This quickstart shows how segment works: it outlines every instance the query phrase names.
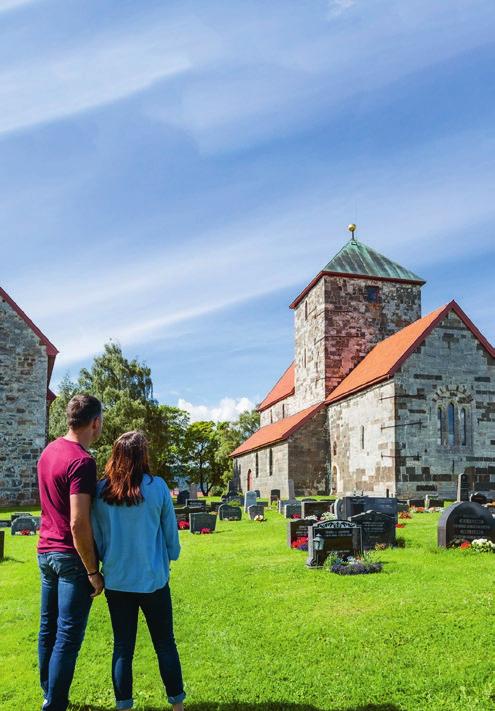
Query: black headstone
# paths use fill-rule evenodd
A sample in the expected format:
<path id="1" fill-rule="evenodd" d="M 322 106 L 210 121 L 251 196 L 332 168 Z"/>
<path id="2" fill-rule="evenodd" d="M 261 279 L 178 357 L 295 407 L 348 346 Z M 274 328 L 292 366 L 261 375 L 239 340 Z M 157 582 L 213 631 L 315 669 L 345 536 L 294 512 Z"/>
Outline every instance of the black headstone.
<path id="1" fill-rule="evenodd" d="M 183 490 L 178 493 L 176 501 L 177 505 L 185 505 L 190 496 L 189 491 L 190 490 Z"/>
<path id="2" fill-rule="evenodd" d="M 182 521 L 190 522 L 189 521 L 189 514 L 191 513 L 191 509 L 188 507 L 185 507 L 181 508 L 175 508 L 175 512 L 177 523 L 178 524 Z"/>
<path id="3" fill-rule="evenodd" d="M 204 500 L 196 499 L 188 499 L 186 503 L 186 504 L 191 510 L 200 511 L 206 511 L 206 503 Z"/>
<path id="4" fill-rule="evenodd" d="M 28 518 L 32 517 L 32 514 L 28 512 L 19 512 L 11 514 L 11 522 L 13 522 L 18 518 Z"/>
<path id="5" fill-rule="evenodd" d="M 302 519 L 302 507 L 301 503 L 297 502 L 298 503 L 289 503 L 284 506 L 283 511 L 285 518 L 290 518 L 295 515 L 299 515 Z"/>
<path id="6" fill-rule="evenodd" d="M 287 542 L 289 547 L 291 547 L 292 543 L 299 538 L 308 537 L 309 535 L 309 529 L 317 523 L 312 520 L 299 519 L 297 520 L 292 520 L 288 522 L 288 529 Z"/>
<path id="7" fill-rule="evenodd" d="M 398 503 L 397 498 L 387 497 L 357 496 L 345 496 L 337 500 L 335 507 L 335 512 L 338 519 L 347 520 L 354 516 L 371 510 L 385 513 L 394 517 L 394 521 L 398 522 Z"/>
<path id="8" fill-rule="evenodd" d="M 384 544 L 388 546 L 392 546 L 396 545 L 396 526 L 394 518 L 381 512 L 375 511 L 368 511 L 351 517 L 350 521 L 360 526 L 362 530 L 362 543 L 364 549 L 374 549 L 377 544 Z"/>
<path id="9" fill-rule="evenodd" d="M 224 520 L 237 521 L 242 519 L 242 511 L 241 507 L 237 506 L 231 506 L 228 504 L 222 504 L 218 509 L 218 516 L 220 520 Z"/>
<path id="10" fill-rule="evenodd" d="M 261 498 L 261 494 L 260 490 L 256 489 L 255 491 L 257 498 Z"/>
<path id="11" fill-rule="evenodd" d="M 361 528 L 351 521 L 336 520 L 317 523 L 309 530 L 308 554 L 307 565 L 311 567 L 321 567 L 324 563 L 327 557 L 332 553 L 336 553 L 344 555 L 350 555 L 362 552 Z"/>
<path id="12" fill-rule="evenodd" d="M 11 521 L 7 519 L 0 519 L 0 528 L 6 528 L 11 526 Z"/>
<path id="13" fill-rule="evenodd" d="M 469 501 L 472 502 L 477 503 L 482 505 L 488 503 L 488 497 L 482 492 L 476 492 L 469 496 Z"/>
<path id="14" fill-rule="evenodd" d="M 457 484 L 457 501 L 467 501 L 469 497 L 469 485 L 468 476 L 465 474 L 459 474 Z"/>
<path id="15" fill-rule="evenodd" d="M 269 500 L 270 504 L 271 505 L 280 499 L 280 495 L 281 495 L 280 489 L 271 489 L 270 492 Z"/>
<path id="16" fill-rule="evenodd" d="M 302 518 L 307 518 L 308 516 L 315 515 L 320 518 L 323 513 L 330 512 L 333 507 L 333 502 L 325 501 L 304 501 L 304 499 L 301 503 L 302 513 Z"/>
<path id="17" fill-rule="evenodd" d="M 249 505 L 247 512 L 251 520 L 254 520 L 255 517 L 260 515 L 264 517 L 264 506 L 260 504 Z"/>
<path id="18" fill-rule="evenodd" d="M 22 531 L 26 530 L 33 533 L 36 533 L 37 527 L 35 519 L 30 515 L 28 516 L 18 517 L 13 520 L 11 527 L 11 534 L 14 535 Z"/>
<path id="19" fill-rule="evenodd" d="M 209 513 L 201 512 L 193 512 L 189 514 L 190 532 L 193 533 L 200 533 L 202 529 L 206 528 L 213 532 L 216 526 L 217 516 L 213 514 Z"/>
<path id="20" fill-rule="evenodd" d="M 475 502 L 458 502 L 444 510 L 438 524 L 438 547 L 448 547 L 452 545 L 457 545 L 464 541 L 472 541 L 479 538 L 487 538 L 495 543 L 495 519 L 490 510 Z"/>

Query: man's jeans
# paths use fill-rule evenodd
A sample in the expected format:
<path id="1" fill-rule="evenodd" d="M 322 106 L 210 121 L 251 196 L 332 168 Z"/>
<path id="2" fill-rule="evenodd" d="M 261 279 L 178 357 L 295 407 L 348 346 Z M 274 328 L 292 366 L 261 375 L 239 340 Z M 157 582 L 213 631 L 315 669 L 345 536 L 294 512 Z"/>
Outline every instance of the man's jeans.
<path id="1" fill-rule="evenodd" d="M 168 700 L 171 704 L 181 702 L 185 697 L 183 686 L 180 662 L 173 632 L 172 605 L 168 582 L 164 587 L 152 593 L 138 593 L 109 590 L 105 591 L 111 618 L 114 637 L 114 648 L 112 664 L 112 676 L 117 705 L 117 709 L 129 709 L 133 707 L 132 688 L 132 664 L 136 639 L 139 607 L 143 611 L 158 660 L 160 672 L 166 691 Z"/>
<path id="2" fill-rule="evenodd" d="M 38 559 L 41 575 L 41 613 L 38 649 L 39 659 L 40 680 L 45 699 L 42 711 L 66 711 L 68 704 L 68 695 L 73 676 L 78 653 L 83 640 L 92 600 L 92 587 L 87 577 L 87 573 L 78 555 L 70 553 L 51 552 L 38 554 Z"/>

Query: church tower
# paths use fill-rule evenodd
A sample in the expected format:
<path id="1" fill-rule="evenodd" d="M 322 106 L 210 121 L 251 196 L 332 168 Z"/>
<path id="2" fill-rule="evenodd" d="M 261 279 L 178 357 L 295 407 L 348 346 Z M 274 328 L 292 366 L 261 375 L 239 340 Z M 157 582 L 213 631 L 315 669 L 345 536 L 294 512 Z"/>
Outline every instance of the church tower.
<path id="1" fill-rule="evenodd" d="M 360 242 L 355 235 L 355 225 L 349 225 L 351 238 L 338 253 L 309 284 L 294 301 L 291 306 L 295 313 L 295 410 L 301 410 L 326 398 L 342 380 L 376 344 L 421 317 L 421 287 L 425 282 L 415 274 Z"/>

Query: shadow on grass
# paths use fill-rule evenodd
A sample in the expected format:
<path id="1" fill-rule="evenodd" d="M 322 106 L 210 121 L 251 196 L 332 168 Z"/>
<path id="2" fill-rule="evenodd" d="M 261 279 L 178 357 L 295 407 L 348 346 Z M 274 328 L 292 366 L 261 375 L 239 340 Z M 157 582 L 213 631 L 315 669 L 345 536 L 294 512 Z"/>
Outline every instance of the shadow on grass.
<path id="1" fill-rule="evenodd" d="M 281 702 L 248 703 L 246 702 L 222 703 L 209 702 L 193 703 L 189 704 L 186 700 L 186 711 L 330 711 L 328 707 L 324 709 L 312 705 Z M 368 704 L 359 706 L 345 707 L 332 707 L 331 711 L 402 711 L 400 708 L 392 704 Z M 108 711 L 106 707 L 90 705 L 70 705 L 71 711 Z M 163 707 L 144 707 L 144 711 L 163 711 Z"/>
<path id="2" fill-rule="evenodd" d="M 0 559 L 0 563 L 7 562 L 24 563 L 27 561 L 23 560 L 17 559 L 13 557 L 9 556 L 4 556 L 4 557 L 1 561 Z"/>

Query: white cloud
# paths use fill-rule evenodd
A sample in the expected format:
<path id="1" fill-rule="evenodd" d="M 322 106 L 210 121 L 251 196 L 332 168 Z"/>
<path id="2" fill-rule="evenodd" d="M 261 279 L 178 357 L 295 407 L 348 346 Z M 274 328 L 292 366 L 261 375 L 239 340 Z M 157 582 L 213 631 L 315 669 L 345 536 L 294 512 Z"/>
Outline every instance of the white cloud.
<path id="1" fill-rule="evenodd" d="M 38 0 L 0 0 L 0 13 L 12 10 L 27 5 L 31 5 Z"/>
<path id="2" fill-rule="evenodd" d="M 254 409 L 255 405 L 248 397 L 232 398 L 226 397 L 221 399 L 219 403 L 213 406 L 199 405 L 195 405 L 182 398 L 178 399 L 177 407 L 188 412 L 192 422 L 199 421 L 208 421 L 212 420 L 216 422 L 225 421 L 233 421 L 237 419 L 242 412 Z"/>
<path id="3" fill-rule="evenodd" d="M 356 0 L 328 0 L 328 9 L 329 17 L 337 17 L 341 15 L 348 10 L 352 8 L 356 4 Z"/>

